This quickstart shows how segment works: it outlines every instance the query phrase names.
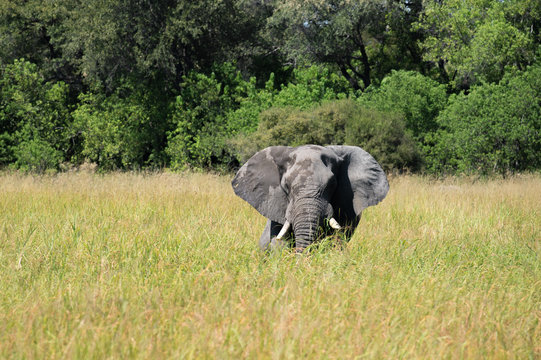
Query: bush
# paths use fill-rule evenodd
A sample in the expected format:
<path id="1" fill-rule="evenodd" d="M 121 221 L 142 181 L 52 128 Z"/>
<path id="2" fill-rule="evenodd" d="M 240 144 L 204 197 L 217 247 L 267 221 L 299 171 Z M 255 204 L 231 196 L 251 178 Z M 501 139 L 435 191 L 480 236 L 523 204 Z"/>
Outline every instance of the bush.
<path id="1" fill-rule="evenodd" d="M 331 71 L 328 67 L 318 66 L 312 66 L 307 68 L 301 68 L 293 70 L 293 77 L 292 81 L 280 89 L 273 98 L 272 106 L 279 107 L 291 106 L 300 109 L 307 109 L 311 108 L 316 104 L 320 104 L 326 101 L 345 98 L 352 93 L 350 86 L 346 79 Z"/>
<path id="2" fill-rule="evenodd" d="M 401 170 L 418 168 L 420 161 L 419 156 L 414 142 L 405 129 L 404 120 L 400 115 L 362 107 L 353 100 L 341 100 L 325 103 L 311 110 L 300 110 L 292 108 L 271 108 L 261 114 L 261 121 L 256 132 L 248 136 L 237 137 L 232 143 L 241 162 L 245 161 L 258 150 L 273 145 L 283 145 L 296 146 L 306 144 L 315 144 L 322 145 L 343 144 L 360 146 L 373 155 L 382 165 L 386 170 L 397 169 Z"/>
<path id="3" fill-rule="evenodd" d="M 227 121 L 233 135 L 240 133 L 249 133 L 255 131 L 259 123 L 259 117 L 260 113 L 272 107 L 290 107 L 298 109 L 308 109 L 325 101 L 343 99 L 351 95 L 351 90 L 346 80 L 329 69 L 322 66 L 313 66 L 306 68 L 294 69 L 291 82 L 277 90 L 274 83 L 274 74 L 269 78 L 264 89 L 255 89 L 255 79 L 251 80 L 246 97 L 241 100 L 239 108 L 229 113 L 227 117 Z"/>
<path id="4" fill-rule="evenodd" d="M 81 163 L 86 160 L 94 161 L 102 170 L 139 168 L 145 166 L 160 166 L 164 164 L 162 152 L 165 135 L 167 129 L 165 101 L 161 100 L 158 96 L 147 88 L 134 85 L 127 80 L 116 92 L 108 96 L 102 93 L 89 93 L 80 95 L 78 108 L 73 112 L 74 124 L 72 130 L 72 137 L 79 136 L 82 143 L 82 148 L 80 154 L 72 160 L 77 163 Z"/>
<path id="5" fill-rule="evenodd" d="M 435 120 L 440 111 L 446 107 L 447 103 L 446 86 L 441 84 L 416 72 L 410 71 L 395 71 L 393 70 L 391 74 L 383 79 L 379 88 L 371 87 L 363 94 L 359 98 L 359 102 L 365 106 L 372 107 L 381 110 L 404 114 L 406 128 L 412 131 L 414 138 L 422 143 L 426 133 L 436 130 L 438 126 Z"/>
<path id="6" fill-rule="evenodd" d="M 541 165 L 541 66 L 537 65 L 520 74 L 506 77 L 498 84 L 487 84 L 473 88 L 469 95 L 462 94 L 451 97 L 449 107 L 442 112 L 437 120 L 442 129 L 427 137 L 428 145 L 425 150 L 428 170 L 437 173 L 475 173 L 488 174 L 495 173 L 504 174 L 519 171 L 539 169 Z"/>
<path id="7" fill-rule="evenodd" d="M 19 166 L 28 167 L 24 164 L 34 164 L 30 160 L 38 149 L 43 149 L 48 153 L 43 156 L 48 156 L 53 152 L 55 161 L 46 161 L 39 166 L 29 165 L 29 169 L 39 168 L 46 164 L 57 167 L 57 158 L 64 158 L 70 150 L 71 145 L 69 131 L 72 121 L 70 113 L 69 95 L 68 86 L 62 82 L 55 83 L 47 82 L 34 64 L 22 59 L 6 66 L 1 72 L 0 81 L 0 165 L 6 165 L 14 162 Z M 30 158 L 22 154 L 33 154 Z"/>
<path id="8" fill-rule="evenodd" d="M 36 173 L 43 173 L 49 169 L 54 170 L 58 169 L 59 165 L 62 160 L 63 156 L 61 152 L 52 147 L 49 143 L 39 139 L 33 139 L 31 140 L 25 140 L 14 147 L 14 154 L 16 159 L 15 166 L 21 170 Z"/>
<path id="9" fill-rule="evenodd" d="M 422 161 L 416 144 L 406 127 L 405 121 L 402 115 L 390 112 L 386 112 L 360 107 L 359 110 L 351 117 L 347 123 L 345 134 L 345 144 L 360 146 L 376 158 L 385 170 L 414 171 L 420 169 Z"/>
<path id="10" fill-rule="evenodd" d="M 193 72 L 183 78 L 180 95 L 175 98 L 170 117 L 175 129 L 168 134 L 168 144 L 166 149 L 172 168 L 182 168 L 188 166 L 199 168 L 218 167 L 229 162 L 230 156 L 225 141 L 231 130 L 227 125 L 226 114 L 230 111 L 237 108 L 241 97 L 246 95 L 249 84 L 243 80 L 240 74 L 231 64 L 226 63 L 221 66 L 215 66 L 214 71 L 209 75 Z"/>
<path id="11" fill-rule="evenodd" d="M 259 116 L 261 112 L 272 107 L 294 107 L 300 109 L 305 109 L 329 99 L 345 98 L 348 87 L 347 82 L 326 68 L 313 66 L 309 68 L 294 70 L 293 81 L 279 90 L 275 89 L 274 78 L 272 74 L 263 89 L 257 89 L 255 77 L 245 82 L 233 65 L 227 63 L 215 67 L 210 75 L 193 72 L 184 78 L 181 87 L 181 91 L 174 104 L 171 117 L 176 129 L 169 133 L 167 151 L 173 168 L 181 168 L 188 166 L 199 168 L 214 168 L 229 167 L 237 160 L 229 147 L 230 139 L 241 134 L 247 134 L 256 130 L 259 122 Z"/>

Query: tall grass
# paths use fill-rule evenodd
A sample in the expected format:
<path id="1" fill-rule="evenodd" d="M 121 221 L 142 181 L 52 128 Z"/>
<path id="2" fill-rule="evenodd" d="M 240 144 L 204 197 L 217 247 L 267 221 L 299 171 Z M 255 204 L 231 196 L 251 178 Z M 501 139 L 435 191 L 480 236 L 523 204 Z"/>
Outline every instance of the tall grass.
<path id="1" fill-rule="evenodd" d="M 316 250 L 308 257 L 288 253 L 263 256 L 255 246 L 266 219 L 233 194 L 227 177 L 198 174 L 121 174 L 99 175 L 79 173 L 45 177 L 37 177 L 3 174 L 0 178 L 0 358 L 9 358 L 317 358 L 541 358 L 541 177 L 533 176 L 473 183 L 464 180 L 432 181 L 415 177 L 392 178 L 390 195 L 380 204 L 366 210 L 354 238 L 343 250 L 329 248 Z"/>

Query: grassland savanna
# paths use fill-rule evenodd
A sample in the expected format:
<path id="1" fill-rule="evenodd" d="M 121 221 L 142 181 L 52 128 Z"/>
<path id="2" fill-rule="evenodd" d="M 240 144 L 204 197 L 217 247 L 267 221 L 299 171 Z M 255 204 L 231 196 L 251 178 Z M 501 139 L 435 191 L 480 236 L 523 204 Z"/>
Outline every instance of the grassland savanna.
<path id="1" fill-rule="evenodd" d="M 534 175 L 509 179 L 478 181 L 458 180 L 434 181 L 417 177 L 392 177 L 389 195 L 380 205 L 367 209 L 352 240 L 342 249 L 329 247 L 316 249 L 308 256 L 290 253 L 263 255 L 257 249 L 257 241 L 266 220 L 231 191 L 228 177 L 198 174 L 117 174 L 101 175 L 75 173 L 46 177 L 36 177 L 7 174 L 0 176 L 0 358 L 9 358 L 343 358 L 541 358 L 541 178 Z"/>

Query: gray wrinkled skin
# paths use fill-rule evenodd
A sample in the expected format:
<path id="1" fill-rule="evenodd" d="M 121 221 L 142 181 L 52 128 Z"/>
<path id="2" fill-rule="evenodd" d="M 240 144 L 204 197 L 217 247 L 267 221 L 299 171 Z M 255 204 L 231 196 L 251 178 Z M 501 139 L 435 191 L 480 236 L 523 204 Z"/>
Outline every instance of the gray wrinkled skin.
<path id="1" fill-rule="evenodd" d="M 250 204 L 268 220 L 259 242 L 260 247 L 264 250 L 271 248 L 281 248 L 288 243 L 275 239 L 286 220 L 293 225 L 287 237 L 294 239 L 295 248 L 301 251 L 316 240 L 322 231 L 327 234 L 331 231 L 326 222 L 333 216 L 344 229 L 346 237 L 350 237 L 359 222 L 362 211 L 367 207 L 375 205 L 384 199 L 389 189 L 388 181 L 381 167 L 373 157 L 359 147 L 351 146 L 326 146 L 307 145 L 298 147 L 274 146 L 259 151 L 240 168 L 232 182 L 235 193 Z"/>

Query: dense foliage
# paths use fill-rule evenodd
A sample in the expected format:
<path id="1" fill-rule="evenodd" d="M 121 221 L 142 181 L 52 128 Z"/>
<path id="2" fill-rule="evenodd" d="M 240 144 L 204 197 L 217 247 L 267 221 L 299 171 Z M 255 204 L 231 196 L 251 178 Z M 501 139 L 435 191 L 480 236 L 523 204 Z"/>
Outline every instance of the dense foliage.
<path id="1" fill-rule="evenodd" d="M 262 113 L 258 129 L 251 135 L 240 137 L 234 141 L 234 145 L 242 160 L 246 160 L 249 156 L 259 149 L 273 145 L 287 145 L 296 146 L 304 144 L 326 145 L 331 144 L 343 144 L 361 146 L 377 158 L 380 163 L 386 170 L 399 169 L 417 169 L 419 164 L 419 155 L 413 139 L 406 130 L 405 121 L 402 115 L 362 107 L 353 100 L 347 99 L 327 103 L 305 111 L 289 107 L 274 107 Z"/>
<path id="2" fill-rule="evenodd" d="M 462 173 L 506 173 L 541 169 L 541 86 L 538 80 L 541 76 L 541 2 L 533 0 L 512 0 L 501 2 L 486 0 L 363 0 L 297 0 L 275 1 L 243 0 L 166 1 L 98 0 L 24 1 L 0 0 L 0 166 L 42 172 L 93 162 L 102 170 L 167 167 L 231 170 L 260 148 L 272 144 L 355 144 L 364 147 L 389 169 L 449 174 Z"/>
<path id="3" fill-rule="evenodd" d="M 449 106 L 438 117 L 439 130 L 428 136 L 433 142 L 433 146 L 429 147 L 427 156 L 428 168 L 435 172 L 453 173 L 457 172 L 503 173 L 537 169 L 541 168 L 541 66 L 535 66 L 516 76 L 507 75 L 500 83 L 474 87 L 469 95 L 460 94 L 451 98 Z"/>
<path id="4" fill-rule="evenodd" d="M 63 155 L 67 156 L 72 152 L 70 130 L 72 122 L 68 96 L 68 86 L 63 82 L 47 82 L 35 64 L 21 60 L 16 60 L 2 69 L 0 80 L 0 164 L 4 165 L 14 163 L 19 167 L 24 169 L 41 171 L 58 166 Z"/>

